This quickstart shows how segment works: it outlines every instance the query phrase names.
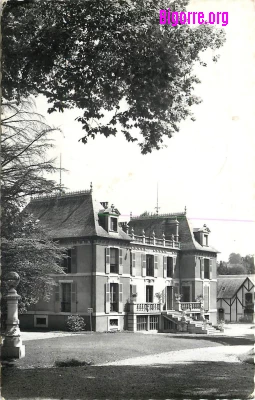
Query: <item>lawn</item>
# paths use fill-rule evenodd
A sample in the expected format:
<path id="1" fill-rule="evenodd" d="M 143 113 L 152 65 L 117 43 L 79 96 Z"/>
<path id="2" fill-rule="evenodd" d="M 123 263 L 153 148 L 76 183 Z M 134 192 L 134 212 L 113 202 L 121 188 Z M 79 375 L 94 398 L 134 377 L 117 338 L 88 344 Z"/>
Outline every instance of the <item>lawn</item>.
<path id="1" fill-rule="evenodd" d="M 150 335 L 127 333 L 118 333 L 114 334 L 106 333 L 85 334 L 41 340 L 26 341 L 26 357 L 15 362 L 13 367 L 3 368 L 2 378 L 3 384 L 3 396 L 9 400 L 62 399 L 62 400 L 81 399 L 199 399 L 246 399 L 253 390 L 253 366 L 249 364 L 221 362 L 193 362 L 186 364 L 181 364 L 142 366 L 99 366 L 95 365 L 129 358 L 187 349 L 204 348 L 206 353 L 206 347 L 242 344 L 251 344 L 250 340 L 245 339 L 225 338 L 169 335 Z M 73 359 L 83 362 L 92 362 L 90 366 L 53 367 L 57 362 Z"/>
<path id="2" fill-rule="evenodd" d="M 207 337 L 206 339 L 200 337 L 198 341 L 188 336 L 182 337 L 178 337 L 163 335 L 147 335 L 136 333 L 83 333 L 85 334 L 54 338 L 45 340 L 33 340 L 24 342 L 26 346 L 26 357 L 16 362 L 19 367 L 49 367 L 54 366 L 55 361 L 61 361 L 66 360 L 66 358 L 89 362 L 93 364 L 98 364 L 121 360 L 127 358 L 136 357 L 172 351 L 222 345 L 221 343 L 213 342 L 208 343 Z"/>

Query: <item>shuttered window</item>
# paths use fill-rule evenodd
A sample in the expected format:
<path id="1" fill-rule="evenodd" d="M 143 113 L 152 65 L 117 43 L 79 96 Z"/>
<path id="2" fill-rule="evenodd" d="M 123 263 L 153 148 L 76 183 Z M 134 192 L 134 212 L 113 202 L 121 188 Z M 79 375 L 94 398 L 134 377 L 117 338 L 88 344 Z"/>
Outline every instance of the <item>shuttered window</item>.
<path id="1" fill-rule="evenodd" d="M 115 312 L 123 312 L 123 284 L 111 283 L 106 283 L 105 286 L 105 311 L 106 313 Z"/>
<path id="2" fill-rule="evenodd" d="M 158 276 L 158 257 L 156 254 L 154 257 L 154 272 L 153 276 L 156 277 Z"/>
<path id="3" fill-rule="evenodd" d="M 119 261 L 118 272 L 119 274 L 123 274 L 123 250 L 121 249 L 119 249 Z"/>
<path id="4" fill-rule="evenodd" d="M 163 277 L 166 278 L 167 276 L 167 261 L 168 257 L 164 256 L 163 259 Z"/>
<path id="5" fill-rule="evenodd" d="M 209 279 L 212 279 L 213 275 L 212 273 L 213 261 L 211 258 L 209 261 Z"/>
<path id="6" fill-rule="evenodd" d="M 150 254 L 146 254 L 146 276 L 152 276 L 153 278 L 154 274 L 154 256 Z"/>
<path id="7" fill-rule="evenodd" d="M 210 279 L 210 268 L 209 259 L 204 259 L 204 279 Z"/>
<path id="8" fill-rule="evenodd" d="M 74 313 L 78 312 L 77 311 L 77 297 L 76 282 L 73 282 L 71 285 L 71 311 Z"/>
<path id="9" fill-rule="evenodd" d="M 137 253 L 133 252 L 131 254 L 131 270 L 130 272 L 132 276 L 135 276 L 136 274 L 136 254 Z"/>
<path id="10" fill-rule="evenodd" d="M 167 257 L 167 277 L 169 278 L 173 278 L 174 263 L 174 259 L 171 257 Z"/>
<path id="11" fill-rule="evenodd" d="M 137 285 L 135 285 L 131 284 L 130 287 L 130 296 L 131 300 L 133 298 L 134 300 L 134 297 L 133 296 L 137 294 Z"/>
<path id="12" fill-rule="evenodd" d="M 142 272 L 142 276 L 145 277 L 146 275 L 146 256 L 143 252 L 141 255 L 141 262 Z"/>
<path id="13" fill-rule="evenodd" d="M 121 282 L 118 286 L 118 312 L 121 313 L 123 312 L 123 285 Z"/>
<path id="14" fill-rule="evenodd" d="M 110 273 L 110 248 L 106 248 L 105 251 L 105 273 L 108 274 Z"/>
<path id="15" fill-rule="evenodd" d="M 77 273 L 77 247 L 75 247 L 71 249 L 71 273 Z"/>
<path id="16" fill-rule="evenodd" d="M 105 286 L 105 313 L 110 313 L 110 283 L 106 283 Z"/>

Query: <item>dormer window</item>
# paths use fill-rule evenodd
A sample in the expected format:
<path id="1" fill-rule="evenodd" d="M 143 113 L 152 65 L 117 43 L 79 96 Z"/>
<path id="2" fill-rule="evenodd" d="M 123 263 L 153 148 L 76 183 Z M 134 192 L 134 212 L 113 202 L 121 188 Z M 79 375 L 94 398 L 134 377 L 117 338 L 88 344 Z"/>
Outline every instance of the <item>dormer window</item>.
<path id="1" fill-rule="evenodd" d="M 112 231 L 117 232 L 118 230 L 118 219 L 114 217 L 110 217 L 110 231 Z"/>
<path id="2" fill-rule="evenodd" d="M 208 246 L 208 236 L 206 233 L 204 236 L 204 246 Z"/>

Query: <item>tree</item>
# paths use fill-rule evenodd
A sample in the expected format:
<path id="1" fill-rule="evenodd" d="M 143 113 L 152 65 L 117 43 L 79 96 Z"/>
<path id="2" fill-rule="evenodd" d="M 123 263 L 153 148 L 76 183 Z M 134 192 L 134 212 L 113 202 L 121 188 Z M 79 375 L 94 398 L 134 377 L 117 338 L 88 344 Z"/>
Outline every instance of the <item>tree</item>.
<path id="1" fill-rule="evenodd" d="M 249 274 L 254 274 L 255 272 L 254 260 L 254 256 L 252 255 L 246 255 L 243 259 L 243 265 L 244 265 L 246 269 L 246 273 Z"/>
<path id="2" fill-rule="evenodd" d="M 189 117 L 193 118 L 190 107 L 202 101 L 193 94 L 194 85 L 200 81 L 193 72 L 193 67 L 199 63 L 206 66 L 201 57 L 201 53 L 208 49 L 218 50 L 225 41 L 224 31 L 209 25 L 189 26 L 189 24 L 173 26 L 159 24 L 159 10 L 169 8 L 173 11 L 185 11 L 189 0 L 138 0 L 134 3 L 130 0 L 111 0 L 98 2 L 93 0 L 74 0 L 52 1 L 40 0 L 15 2 L 10 0 L 5 5 L 2 18 L 3 40 L 2 84 L 3 96 L 8 100 L 19 100 L 32 94 L 44 94 L 50 104 L 48 112 L 76 107 L 82 110 L 78 119 L 82 124 L 85 133 L 81 140 L 85 143 L 99 133 L 107 137 L 122 132 L 128 141 L 137 141 L 143 154 L 159 149 L 166 137 L 171 138 L 174 132 L 178 131 L 180 122 Z M 212 60 L 217 61 L 217 54 Z"/>
<path id="3" fill-rule="evenodd" d="M 220 275 L 225 275 L 229 274 L 229 270 L 226 262 L 222 261 L 219 261 L 221 262 L 217 263 L 217 274 Z"/>
<path id="4" fill-rule="evenodd" d="M 238 253 L 231 253 L 229 256 L 229 263 L 232 264 L 242 264 L 242 258 L 240 254 Z"/>
<path id="5" fill-rule="evenodd" d="M 2 173 L 1 177 L 2 183 L 2 213 L 1 217 L 2 227 L 2 293 L 6 294 L 6 276 L 9 271 L 16 271 L 21 278 L 18 290 L 21 297 L 19 307 L 21 312 L 25 311 L 29 305 L 37 302 L 39 298 L 48 300 L 54 282 L 49 273 L 63 273 L 63 269 L 60 264 L 65 249 L 51 240 L 40 226 L 38 221 L 24 211 L 21 211 L 26 203 L 28 196 L 50 192 L 56 188 L 56 183 L 48 178 L 46 174 L 56 171 L 52 159 L 47 159 L 46 154 L 48 149 L 53 146 L 53 140 L 48 138 L 48 133 L 52 134 L 54 129 L 48 126 L 41 116 L 35 112 L 31 101 L 22 101 L 18 107 L 14 102 L 3 102 L 2 136 L 1 140 L 2 150 Z M 3 296 L 2 303 L 2 313 L 6 310 Z"/>

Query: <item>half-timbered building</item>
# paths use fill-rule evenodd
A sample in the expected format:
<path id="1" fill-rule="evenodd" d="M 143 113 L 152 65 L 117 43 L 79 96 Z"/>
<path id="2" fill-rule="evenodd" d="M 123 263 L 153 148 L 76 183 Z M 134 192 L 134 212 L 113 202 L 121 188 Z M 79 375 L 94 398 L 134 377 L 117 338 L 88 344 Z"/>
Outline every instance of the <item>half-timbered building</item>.
<path id="1" fill-rule="evenodd" d="M 222 320 L 230 322 L 237 322 L 241 321 L 245 322 L 253 322 L 254 310 L 254 280 L 255 280 L 253 275 L 219 275 L 217 282 L 217 300 L 218 316 L 219 320 Z"/>

